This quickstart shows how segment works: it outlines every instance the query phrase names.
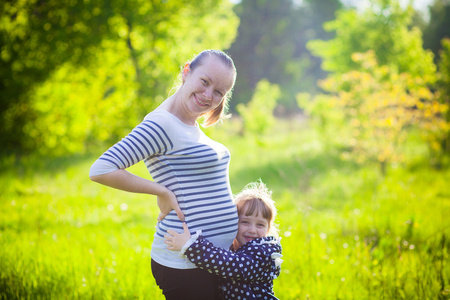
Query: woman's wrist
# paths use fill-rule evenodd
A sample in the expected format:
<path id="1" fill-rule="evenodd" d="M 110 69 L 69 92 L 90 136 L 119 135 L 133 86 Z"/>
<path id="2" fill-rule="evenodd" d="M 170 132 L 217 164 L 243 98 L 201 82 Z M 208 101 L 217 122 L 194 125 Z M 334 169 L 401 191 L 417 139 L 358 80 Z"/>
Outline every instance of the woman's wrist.
<path id="1" fill-rule="evenodd" d="M 161 184 L 149 180 L 149 184 L 147 193 L 158 197 L 165 198 L 170 196 L 172 192 L 168 188 Z"/>

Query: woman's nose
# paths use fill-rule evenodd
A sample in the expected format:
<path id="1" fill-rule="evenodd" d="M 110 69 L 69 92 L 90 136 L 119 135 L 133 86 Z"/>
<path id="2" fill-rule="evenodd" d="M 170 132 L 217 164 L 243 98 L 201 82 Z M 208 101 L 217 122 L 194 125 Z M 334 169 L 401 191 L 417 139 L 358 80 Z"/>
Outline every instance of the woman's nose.
<path id="1" fill-rule="evenodd" d="M 208 88 L 206 89 L 205 90 L 203 94 L 204 94 L 205 99 L 210 100 L 211 100 L 212 96 L 212 90 Z"/>

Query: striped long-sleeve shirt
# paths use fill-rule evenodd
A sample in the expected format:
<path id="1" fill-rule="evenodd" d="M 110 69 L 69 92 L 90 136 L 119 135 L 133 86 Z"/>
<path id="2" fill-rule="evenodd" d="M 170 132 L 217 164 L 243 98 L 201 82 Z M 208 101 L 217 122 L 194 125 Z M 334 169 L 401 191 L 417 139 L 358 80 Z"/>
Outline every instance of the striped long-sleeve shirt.
<path id="1" fill-rule="evenodd" d="M 203 133 L 198 126 L 191 126 L 187 125 L 165 110 L 155 110 L 146 116 L 143 122 L 133 129 L 126 137 L 106 151 L 92 166 L 90 172 L 90 176 L 108 173 L 118 169 L 124 169 L 143 160 L 154 181 L 173 191 L 185 216 L 185 220 L 192 232 L 201 230 L 206 238 L 218 247 L 229 248 L 236 235 L 238 217 L 229 182 L 228 172 L 230 159 L 230 154 L 226 147 L 219 143 L 212 140 Z M 164 266 L 181 269 L 195 268 L 195 265 L 176 251 L 168 251 L 164 242 L 164 236 L 168 229 L 183 232 L 182 224 L 173 209 L 166 218 L 157 224 L 151 253 L 152 259 Z"/>

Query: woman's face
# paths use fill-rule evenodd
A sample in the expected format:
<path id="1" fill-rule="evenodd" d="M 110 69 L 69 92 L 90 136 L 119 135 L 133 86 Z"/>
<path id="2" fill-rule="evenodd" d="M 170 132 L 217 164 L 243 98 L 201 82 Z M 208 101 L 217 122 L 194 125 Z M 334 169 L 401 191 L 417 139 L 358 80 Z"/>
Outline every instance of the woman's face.
<path id="1" fill-rule="evenodd" d="M 182 73 L 183 84 L 182 88 L 183 102 L 189 112 L 197 116 L 215 109 L 224 99 L 225 95 L 230 91 L 234 83 L 234 71 L 214 56 L 210 56 L 205 59 L 204 62 L 193 70 L 187 69 Z"/>

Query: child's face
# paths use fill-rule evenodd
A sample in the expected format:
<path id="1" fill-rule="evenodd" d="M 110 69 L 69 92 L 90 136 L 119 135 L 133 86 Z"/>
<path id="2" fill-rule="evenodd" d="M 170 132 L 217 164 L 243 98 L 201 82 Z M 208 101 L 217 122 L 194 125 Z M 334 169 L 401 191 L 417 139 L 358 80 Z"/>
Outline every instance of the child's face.
<path id="1" fill-rule="evenodd" d="M 259 214 L 255 211 L 252 215 L 248 216 L 245 215 L 245 212 L 239 216 L 238 226 L 238 230 L 237 235 L 235 241 L 235 249 L 237 249 L 248 242 L 254 239 L 264 237 L 266 236 L 269 230 L 269 224 L 268 220 L 262 217 L 262 214 Z"/>

